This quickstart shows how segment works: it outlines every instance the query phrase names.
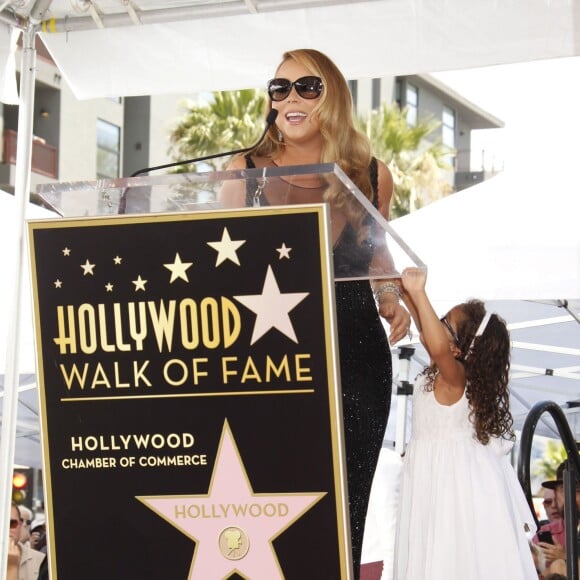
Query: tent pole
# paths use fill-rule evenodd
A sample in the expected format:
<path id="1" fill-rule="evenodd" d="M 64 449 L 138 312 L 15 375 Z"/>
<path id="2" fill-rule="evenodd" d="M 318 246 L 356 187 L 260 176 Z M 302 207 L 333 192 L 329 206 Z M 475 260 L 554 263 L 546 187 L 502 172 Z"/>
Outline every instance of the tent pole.
<path id="1" fill-rule="evenodd" d="M 36 69 L 36 53 L 35 48 L 36 26 L 28 25 L 23 31 L 17 146 L 17 154 L 15 174 L 16 222 L 16 234 L 15 247 L 16 255 L 14 276 L 7 280 L 12 280 L 14 289 L 9 328 L 1 330 L 8 332 L 2 422 L 0 438 L 0 525 L 6 526 L 11 512 L 12 478 L 15 450 L 19 373 L 18 351 L 20 343 L 20 302 L 23 272 L 23 262 L 26 257 L 24 239 L 25 211 L 30 195 L 30 174 L 32 150 L 34 96 Z M 0 577 L 4 577 L 7 565 L 8 545 L 9 535 L 3 532 L 0 536 Z"/>

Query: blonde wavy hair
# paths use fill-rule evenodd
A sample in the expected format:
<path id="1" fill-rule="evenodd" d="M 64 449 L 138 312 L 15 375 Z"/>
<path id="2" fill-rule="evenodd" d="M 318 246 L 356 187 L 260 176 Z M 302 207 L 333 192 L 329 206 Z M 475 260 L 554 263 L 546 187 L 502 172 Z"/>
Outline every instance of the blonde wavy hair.
<path id="1" fill-rule="evenodd" d="M 368 138 L 354 127 L 352 98 L 346 80 L 338 68 L 330 58 L 315 49 L 299 49 L 284 52 L 280 66 L 290 59 L 305 67 L 312 75 L 322 78 L 324 89 L 313 111 L 318 117 L 323 143 L 320 163 L 337 163 L 367 198 L 372 200 L 373 194 L 369 173 L 369 167 L 371 160 L 371 147 Z M 265 139 L 253 153 L 259 156 L 273 158 L 281 154 L 284 148 L 284 143 L 278 136 L 278 131 L 275 126 L 271 126 Z M 273 108 L 269 99 L 266 114 Z M 338 191 L 333 195 L 339 195 Z"/>

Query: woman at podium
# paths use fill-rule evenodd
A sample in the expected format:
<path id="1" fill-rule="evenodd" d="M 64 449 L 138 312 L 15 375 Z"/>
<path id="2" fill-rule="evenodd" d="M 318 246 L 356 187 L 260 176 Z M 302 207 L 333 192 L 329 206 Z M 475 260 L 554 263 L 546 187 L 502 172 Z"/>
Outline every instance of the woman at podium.
<path id="1" fill-rule="evenodd" d="M 330 200 L 331 206 L 335 277 L 343 280 L 335 284 L 341 376 L 354 575 L 358 579 L 365 521 L 372 482 L 387 423 L 391 398 L 392 372 L 389 341 L 396 342 L 405 336 L 410 326 L 410 314 L 399 304 L 399 291 L 395 282 L 388 278 L 369 280 L 369 272 L 377 258 L 377 248 L 359 233 L 365 230 L 364 219 L 340 192 L 331 192 L 318 175 L 299 175 L 288 181 L 272 180 L 256 187 L 247 186 L 246 205 L 276 205 L 286 203 L 312 203 Z M 394 186 L 388 166 L 372 157 L 369 140 L 354 127 L 351 95 L 345 78 L 333 62 L 323 54 L 313 49 L 299 49 L 285 53 L 273 79 L 268 82 L 269 107 L 278 111 L 275 124 L 271 125 L 263 141 L 247 154 L 233 159 L 228 169 L 258 168 L 328 163 L 336 163 L 387 220 Z M 380 315 L 390 323 L 390 334 L 387 338 Z"/>

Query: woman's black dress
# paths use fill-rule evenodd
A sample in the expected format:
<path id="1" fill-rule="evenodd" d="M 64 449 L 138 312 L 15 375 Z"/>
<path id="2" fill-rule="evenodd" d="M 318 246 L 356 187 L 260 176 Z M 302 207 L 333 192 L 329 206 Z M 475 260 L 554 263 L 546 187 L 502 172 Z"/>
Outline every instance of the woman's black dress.
<path id="1" fill-rule="evenodd" d="M 366 516 L 372 483 L 383 440 L 389 412 L 392 386 L 392 365 L 389 345 L 385 330 L 379 316 L 373 294 L 368 280 L 335 282 L 335 294 L 343 407 L 344 429 L 347 463 L 347 473 L 354 577 L 358 580 Z M 334 246 L 334 268 L 336 277 L 348 277 L 353 244 L 357 244 L 356 233 L 347 225 Z M 375 160 L 369 169 L 374 193 L 373 205 L 377 206 L 377 169 Z M 358 268 L 361 256 L 366 256 L 369 266 L 372 255 L 372 247 L 358 247 Z M 251 206 L 253 191 L 249 184 L 247 204 Z M 247 168 L 257 167 L 250 157 L 246 157 Z M 262 198 L 262 205 L 268 205 L 266 199 Z"/>

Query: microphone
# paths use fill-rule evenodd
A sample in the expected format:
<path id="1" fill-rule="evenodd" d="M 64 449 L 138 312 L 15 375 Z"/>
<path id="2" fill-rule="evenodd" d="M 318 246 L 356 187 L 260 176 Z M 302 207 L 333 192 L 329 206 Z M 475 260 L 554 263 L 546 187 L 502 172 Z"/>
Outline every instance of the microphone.
<path id="1" fill-rule="evenodd" d="M 226 152 L 212 154 L 192 159 L 165 164 L 141 169 L 133 173 L 130 177 L 134 177 L 152 171 L 157 170 L 204 161 L 212 159 L 246 152 L 252 150 L 260 144 L 264 138 L 271 125 L 273 125 L 278 115 L 278 110 L 274 109 L 271 109 L 266 118 L 266 125 L 262 134 L 255 144 L 248 147 Z"/>

